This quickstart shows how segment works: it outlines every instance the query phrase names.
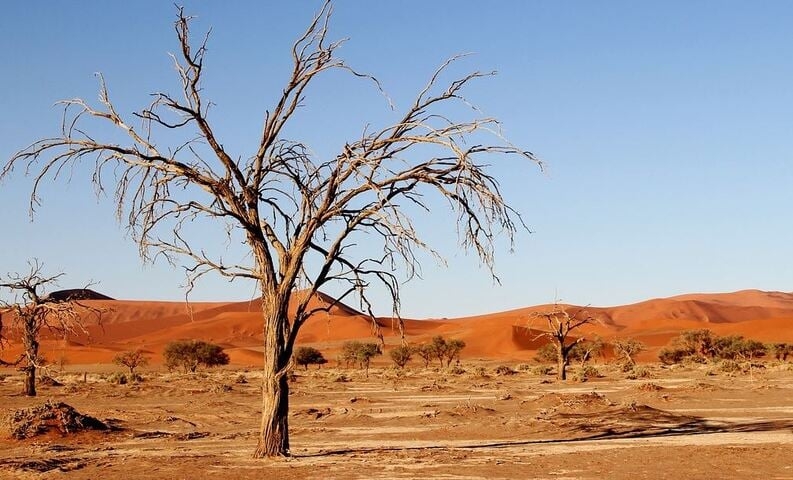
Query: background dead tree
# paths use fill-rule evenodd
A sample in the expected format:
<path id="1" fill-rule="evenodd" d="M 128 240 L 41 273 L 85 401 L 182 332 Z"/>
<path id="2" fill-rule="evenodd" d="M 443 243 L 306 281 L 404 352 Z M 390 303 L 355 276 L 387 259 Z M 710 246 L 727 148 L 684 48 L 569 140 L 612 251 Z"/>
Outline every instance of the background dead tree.
<path id="1" fill-rule="evenodd" d="M 0 288 L 6 289 L 11 293 L 12 300 L 0 300 L 3 321 L 0 321 L 0 341 L 4 341 L 11 329 L 19 336 L 23 346 L 23 352 L 19 358 L 14 361 L 2 361 L 6 365 L 23 365 L 22 369 L 25 373 L 24 394 L 30 396 L 36 396 L 36 371 L 44 365 L 39 350 L 41 333 L 44 328 L 61 339 L 70 334 L 87 334 L 83 320 L 94 313 L 99 320 L 99 310 L 68 299 L 55 299 L 45 295 L 45 290 L 55 286 L 64 273 L 49 276 L 43 273 L 43 265 L 37 259 L 29 262 L 29 271 L 25 273 L 8 273 L 5 278 L 0 278 Z"/>
<path id="2" fill-rule="evenodd" d="M 339 300 L 357 296 L 363 310 L 373 315 L 366 291 L 374 283 L 388 291 L 396 318 L 400 307 L 400 283 L 414 276 L 420 267 L 419 252 L 440 257 L 421 237 L 410 211 L 449 206 L 463 247 L 474 251 L 493 273 L 495 238 L 500 234 L 510 241 L 522 223 L 517 213 L 506 203 L 485 164 L 505 155 L 540 164 L 532 154 L 516 147 L 500 136 L 497 119 L 484 117 L 463 96 L 464 86 L 491 73 L 472 72 L 441 86 L 457 56 L 442 65 L 395 123 L 381 127 L 367 126 L 359 138 L 348 141 L 337 155 L 319 159 L 306 143 L 285 137 L 284 132 L 306 100 L 307 86 L 327 72 L 341 69 L 381 87 L 375 78 L 353 71 L 336 53 L 343 43 L 327 38 L 332 6 L 326 3 L 291 49 L 293 68 L 286 86 L 278 92 L 272 109 L 265 112 L 261 135 L 250 156 L 228 151 L 211 124 L 203 80 L 208 35 L 193 43 L 190 36 L 191 18 L 179 9 L 175 27 L 180 52 L 172 57 L 180 80 L 179 94 L 157 92 L 148 106 L 134 114 L 140 125 L 134 125 L 117 111 L 101 74 L 98 107 L 79 99 L 63 101 L 64 119 L 59 136 L 39 140 L 13 156 L 0 173 L 5 178 L 17 165 L 35 174 L 30 209 L 39 205 L 39 187 L 79 161 L 94 163 L 93 185 L 102 193 L 112 180 L 120 220 L 127 224 L 145 262 L 161 257 L 185 264 L 189 287 L 208 272 L 256 281 L 261 298 L 264 333 L 264 369 L 261 432 L 255 456 L 289 455 L 287 371 L 298 330 L 314 312 L 330 310 L 337 302 L 314 308 L 309 300 L 319 289 L 333 286 Z M 216 245 L 203 247 L 194 227 L 211 222 L 248 247 L 250 255 L 237 262 L 224 260 Z M 103 133 L 88 120 L 107 123 L 123 136 L 100 138 Z M 184 142 L 165 146 L 154 138 L 185 138 Z M 290 298 L 295 300 L 294 317 L 287 314 Z M 292 296 L 299 287 L 309 294 Z M 469 111 L 462 121 L 453 118 Z"/>
<path id="3" fill-rule="evenodd" d="M 572 331 L 593 323 L 597 321 L 583 309 L 579 309 L 572 314 L 568 312 L 568 309 L 556 303 L 551 311 L 544 312 L 536 312 L 531 315 L 527 329 L 532 330 L 541 330 L 533 339 L 547 338 L 557 351 L 557 375 L 560 380 L 566 380 L 566 370 L 569 365 L 570 354 L 577 345 L 585 340 L 585 337 L 581 336 L 573 340 L 568 339 Z"/>

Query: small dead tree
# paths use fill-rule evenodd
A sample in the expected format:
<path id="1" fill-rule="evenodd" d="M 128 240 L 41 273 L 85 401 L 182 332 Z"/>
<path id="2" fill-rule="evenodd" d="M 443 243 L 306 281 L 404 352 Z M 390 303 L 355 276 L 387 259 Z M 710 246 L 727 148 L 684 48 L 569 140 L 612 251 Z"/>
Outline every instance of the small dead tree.
<path id="1" fill-rule="evenodd" d="M 586 338 L 582 336 L 573 340 L 569 339 L 571 332 L 584 326 L 594 323 L 595 319 L 583 309 L 579 309 L 571 315 L 562 305 L 555 304 L 552 310 L 545 312 L 536 312 L 531 315 L 528 327 L 529 330 L 535 329 L 541 331 L 534 339 L 547 338 L 554 347 L 556 351 L 557 366 L 558 370 L 557 375 L 560 380 L 566 380 L 566 370 L 569 365 L 571 351 Z M 535 328 L 535 322 L 539 322 L 542 326 Z"/>
<path id="2" fill-rule="evenodd" d="M 501 157 L 512 157 L 540 165 L 535 156 L 503 139 L 497 119 L 486 117 L 463 96 L 467 85 L 493 73 L 472 72 L 445 83 L 455 56 L 440 67 L 410 105 L 390 124 L 365 126 L 360 137 L 345 142 L 336 155 L 321 157 L 303 141 L 287 137 L 285 132 L 299 132 L 295 119 L 307 100 L 308 86 L 331 71 L 342 71 L 367 80 L 380 90 L 377 79 L 354 71 L 337 54 L 345 40 L 329 40 L 328 29 L 332 8 L 328 1 L 291 48 L 292 68 L 284 88 L 276 91 L 273 106 L 264 113 L 261 135 L 246 153 L 229 151 L 213 125 L 204 83 L 208 35 L 193 43 L 190 18 L 179 8 L 175 26 L 179 51 L 173 58 L 179 81 L 178 93 L 155 92 L 151 103 L 128 118 L 116 108 L 103 77 L 99 75 L 99 105 L 81 99 L 63 100 L 64 118 L 60 134 L 37 141 L 13 156 L 0 172 L 0 179 L 7 177 L 17 165 L 35 176 L 30 202 L 31 211 L 39 205 L 39 187 L 84 160 L 95 166 L 91 179 L 100 194 L 112 183 L 119 216 L 139 246 L 144 262 L 160 258 L 186 266 L 188 288 L 208 272 L 257 282 L 261 299 L 264 343 L 261 429 L 254 457 L 289 455 L 288 374 L 297 333 L 312 314 L 333 308 L 336 300 L 320 307 L 310 301 L 320 289 L 335 286 L 338 302 L 349 296 L 357 297 L 363 309 L 374 319 L 367 292 L 376 283 L 390 295 L 394 314 L 398 319 L 401 283 L 414 277 L 420 267 L 420 253 L 441 257 L 422 239 L 413 214 L 416 209 L 434 212 L 446 204 L 456 222 L 462 248 L 474 251 L 493 276 L 495 238 L 502 234 L 510 243 L 518 229 L 524 226 L 518 214 L 507 204 L 487 166 Z M 215 244 L 204 245 L 191 225 L 212 225 L 247 247 L 249 255 L 229 262 Z M 108 135 L 93 122 L 105 123 L 119 135 Z"/>
<path id="3" fill-rule="evenodd" d="M 44 266 L 36 259 L 29 262 L 29 271 L 22 273 L 10 273 L 0 280 L 0 288 L 8 290 L 12 297 L 11 301 L 0 300 L 0 347 L 8 337 L 7 330 L 11 330 L 20 338 L 24 351 L 16 361 L 1 361 L 5 365 L 21 365 L 25 375 L 23 393 L 28 396 L 36 396 L 36 371 L 43 366 L 43 358 L 39 353 L 41 332 L 45 329 L 54 335 L 63 338 L 70 334 L 80 333 L 87 334 L 84 324 L 84 319 L 94 313 L 99 321 L 100 310 L 66 298 L 53 298 L 45 295 L 45 290 L 55 286 L 64 273 L 60 273 L 50 276 L 44 273 Z"/>

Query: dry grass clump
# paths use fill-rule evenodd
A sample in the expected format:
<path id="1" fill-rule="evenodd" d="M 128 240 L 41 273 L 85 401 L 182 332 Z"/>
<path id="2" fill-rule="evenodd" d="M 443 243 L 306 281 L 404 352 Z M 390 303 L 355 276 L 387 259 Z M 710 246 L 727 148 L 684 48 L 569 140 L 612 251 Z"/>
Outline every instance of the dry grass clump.
<path id="1" fill-rule="evenodd" d="M 81 414 L 69 405 L 62 402 L 54 402 L 49 400 L 42 405 L 14 411 L 8 417 L 8 424 L 10 436 L 15 439 L 23 439 L 45 434 L 51 432 L 59 432 L 62 436 L 88 430 L 99 430 L 106 431 L 112 429 L 109 425 L 93 417 Z"/>

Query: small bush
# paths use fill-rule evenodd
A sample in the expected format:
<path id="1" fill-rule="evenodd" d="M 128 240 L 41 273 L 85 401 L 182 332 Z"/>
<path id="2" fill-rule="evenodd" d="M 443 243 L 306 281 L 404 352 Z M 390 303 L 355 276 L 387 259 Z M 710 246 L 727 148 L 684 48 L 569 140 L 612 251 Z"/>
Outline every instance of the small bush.
<path id="1" fill-rule="evenodd" d="M 216 384 L 212 386 L 211 391 L 213 393 L 219 394 L 220 393 L 227 393 L 233 391 L 233 387 L 231 385 L 223 384 Z"/>
<path id="2" fill-rule="evenodd" d="M 389 354 L 392 360 L 396 366 L 400 368 L 404 368 L 410 361 L 412 357 L 413 352 L 412 348 L 406 345 L 401 345 L 390 350 Z"/>
<path id="3" fill-rule="evenodd" d="M 541 366 L 536 366 L 533 370 L 533 374 L 540 376 L 552 375 L 554 371 L 552 366 L 544 365 L 539 365 Z"/>
<path id="4" fill-rule="evenodd" d="M 347 375 L 343 374 L 339 374 L 332 377 L 332 381 L 338 383 L 346 383 L 351 381 L 349 377 Z"/>
<path id="5" fill-rule="evenodd" d="M 522 363 L 520 364 L 518 364 L 515 369 L 518 371 L 525 372 L 532 370 L 532 366 L 530 364 Z"/>
<path id="6" fill-rule="evenodd" d="M 513 375 L 517 373 L 517 372 L 510 367 L 506 365 L 500 365 L 496 367 L 494 371 L 496 375 Z"/>
<path id="7" fill-rule="evenodd" d="M 593 366 L 589 365 L 585 365 L 576 372 L 574 379 L 580 382 L 584 382 L 592 378 L 598 378 L 601 376 L 599 371 Z"/>
<path id="8" fill-rule="evenodd" d="M 248 382 L 247 378 L 242 374 L 240 374 L 236 377 L 235 382 L 237 384 L 247 384 Z"/>
<path id="9" fill-rule="evenodd" d="M 736 361 L 732 360 L 722 360 L 718 365 L 718 371 L 725 373 L 741 373 L 743 370 L 742 366 Z"/>
<path id="10" fill-rule="evenodd" d="M 307 369 L 309 365 L 315 365 L 320 366 L 327 363 L 327 361 L 319 350 L 313 347 L 301 346 L 296 349 L 293 355 L 295 363 L 302 366 Z"/>
<path id="11" fill-rule="evenodd" d="M 373 343 L 364 343 L 357 341 L 348 341 L 343 344 L 342 349 L 342 359 L 348 366 L 356 364 L 361 368 L 366 370 L 367 375 L 372 358 L 377 355 L 381 355 L 382 351 L 379 344 Z"/>
<path id="12" fill-rule="evenodd" d="M 651 378 L 652 374 L 650 370 L 643 366 L 633 366 L 627 373 L 626 378 L 631 380 L 638 379 L 642 379 Z"/>
<path id="13" fill-rule="evenodd" d="M 109 376 L 107 380 L 108 382 L 120 385 L 124 385 L 128 383 L 128 379 L 126 375 L 127 374 L 116 372 Z"/>
<path id="14" fill-rule="evenodd" d="M 165 364 L 169 371 L 181 367 L 184 373 L 191 372 L 195 372 L 199 365 L 203 365 L 206 367 L 225 365 L 229 364 L 229 356 L 223 350 L 221 346 L 198 340 L 192 340 L 188 341 L 179 341 L 171 342 L 167 344 L 163 353 Z"/>
<path id="15" fill-rule="evenodd" d="M 480 377 L 487 378 L 488 376 L 486 367 L 480 366 L 475 369 L 475 374 Z"/>
<path id="16" fill-rule="evenodd" d="M 465 369 L 457 365 L 456 365 L 452 367 L 447 371 L 451 374 L 457 375 L 461 375 L 466 373 Z"/>
<path id="17" fill-rule="evenodd" d="M 558 359 L 558 352 L 556 348 L 553 344 L 548 343 L 539 348 L 536 353 L 534 357 L 535 361 L 542 363 L 556 363 Z"/>

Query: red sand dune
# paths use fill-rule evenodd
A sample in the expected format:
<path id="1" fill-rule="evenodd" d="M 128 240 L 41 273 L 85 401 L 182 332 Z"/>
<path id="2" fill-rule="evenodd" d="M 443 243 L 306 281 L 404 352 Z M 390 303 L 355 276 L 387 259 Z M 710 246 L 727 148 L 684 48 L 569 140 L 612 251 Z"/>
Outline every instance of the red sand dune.
<path id="1" fill-rule="evenodd" d="M 88 318 L 90 338 L 83 335 L 70 338 L 68 343 L 53 339 L 44 342 L 43 351 L 52 360 L 65 355 L 70 363 L 98 363 L 110 361 L 116 352 L 133 348 L 142 348 L 154 354 L 156 361 L 165 345 L 172 340 L 196 338 L 219 343 L 227 349 L 233 362 L 239 364 L 258 364 L 261 360 L 262 326 L 259 301 L 198 303 L 172 302 L 110 300 L 82 300 L 84 304 L 103 310 L 101 327 L 93 324 L 93 318 Z M 576 333 L 587 336 L 596 334 L 607 340 L 616 337 L 633 337 L 648 344 L 647 360 L 653 358 L 657 350 L 685 329 L 707 328 L 720 335 L 739 334 L 765 341 L 793 341 L 793 293 L 748 291 L 720 294 L 696 294 L 650 300 L 630 305 L 610 307 L 582 307 L 599 322 Z M 529 359 L 544 342 L 537 332 L 544 327 L 531 313 L 550 310 L 553 306 L 545 305 L 459 319 L 405 320 L 405 330 L 409 343 L 423 342 L 438 334 L 465 340 L 464 358 Z M 344 304 L 338 304 L 326 312 L 318 313 L 308 320 L 301 330 L 297 343 L 318 345 L 332 355 L 344 341 L 352 339 L 374 340 L 372 324 L 366 316 Z M 398 342 L 399 332 L 391 318 L 379 318 L 378 323 L 388 345 Z M 329 305 L 332 299 L 320 293 L 309 304 L 313 307 Z M 12 343 L 3 356 L 10 357 L 19 348 Z"/>

